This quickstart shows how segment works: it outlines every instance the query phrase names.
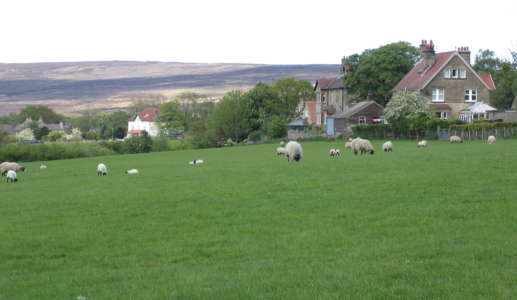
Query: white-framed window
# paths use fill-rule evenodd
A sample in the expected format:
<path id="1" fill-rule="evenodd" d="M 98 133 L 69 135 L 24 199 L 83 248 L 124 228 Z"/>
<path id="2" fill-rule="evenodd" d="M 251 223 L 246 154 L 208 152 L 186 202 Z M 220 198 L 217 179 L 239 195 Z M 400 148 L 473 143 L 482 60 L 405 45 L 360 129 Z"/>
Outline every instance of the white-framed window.
<path id="1" fill-rule="evenodd" d="M 446 69 L 444 69 L 444 78 L 450 78 L 450 69 L 448 68 Z"/>
<path id="2" fill-rule="evenodd" d="M 437 119 L 441 119 L 442 117 L 442 113 L 440 112 L 436 112 Z"/>
<path id="3" fill-rule="evenodd" d="M 359 116 L 359 125 L 365 125 L 366 123 L 366 117 L 364 116 Z"/>
<path id="4" fill-rule="evenodd" d="M 466 69 L 460 69 L 460 78 L 466 78 Z"/>
<path id="5" fill-rule="evenodd" d="M 458 69 L 452 69 L 452 78 L 458 78 Z"/>
<path id="6" fill-rule="evenodd" d="M 447 112 L 437 112 L 436 115 L 437 115 L 437 119 L 440 119 L 447 120 Z"/>
<path id="7" fill-rule="evenodd" d="M 444 89 L 433 89 L 432 92 L 432 101 L 435 102 L 443 102 L 444 100 Z"/>
<path id="8" fill-rule="evenodd" d="M 465 90 L 465 102 L 476 102 L 477 100 L 477 90 Z"/>
<path id="9" fill-rule="evenodd" d="M 447 120 L 448 114 L 447 112 L 443 112 L 442 114 L 442 118 L 443 120 Z"/>

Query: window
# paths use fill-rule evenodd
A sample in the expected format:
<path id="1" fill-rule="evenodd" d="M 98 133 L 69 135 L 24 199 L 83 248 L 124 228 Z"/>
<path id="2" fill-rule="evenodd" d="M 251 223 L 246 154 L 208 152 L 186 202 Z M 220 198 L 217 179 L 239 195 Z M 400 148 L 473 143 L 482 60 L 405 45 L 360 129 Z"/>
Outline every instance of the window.
<path id="1" fill-rule="evenodd" d="M 322 94 L 322 103 L 325 103 L 325 94 Z"/>
<path id="2" fill-rule="evenodd" d="M 450 78 L 450 69 L 444 69 L 444 78 Z"/>
<path id="3" fill-rule="evenodd" d="M 458 69 L 453 69 L 452 72 L 452 78 L 458 78 Z"/>
<path id="4" fill-rule="evenodd" d="M 436 115 L 437 115 L 437 119 L 441 119 L 446 120 L 447 118 L 447 112 L 437 112 Z"/>
<path id="5" fill-rule="evenodd" d="M 443 102 L 444 100 L 444 89 L 433 89 L 432 92 L 432 101 L 435 102 Z"/>
<path id="6" fill-rule="evenodd" d="M 466 78 L 466 69 L 460 69 L 460 78 Z"/>
<path id="7" fill-rule="evenodd" d="M 477 100 L 477 90 L 465 90 L 465 102 L 476 102 Z"/>
<path id="8" fill-rule="evenodd" d="M 442 118 L 443 120 L 447 120 L 447 112 L 443 112 Z"/>
<path id="9" fill-rule="evenodd" d="M 363 125 L 366 124 L 366 117 L 364 116 L 359 116 L 359 125 Z"/>
<path id="10" fill-rule="evenodd" d="M 442 113 L 440 112 L 438 112 L 436 113 L 437 119 L 441 119 L 442 117 Z"/>

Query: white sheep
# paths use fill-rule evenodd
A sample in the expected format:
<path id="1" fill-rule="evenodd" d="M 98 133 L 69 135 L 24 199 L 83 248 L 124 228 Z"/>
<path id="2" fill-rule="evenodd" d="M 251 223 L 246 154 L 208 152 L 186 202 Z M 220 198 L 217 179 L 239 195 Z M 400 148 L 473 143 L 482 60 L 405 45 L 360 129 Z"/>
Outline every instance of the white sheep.
<path id="1" fill-rule="evenodd" d="M 351 138 L 349 138 L 349 142 L 352 142 L 353 139 Z"/>
<path id="2" fill-rule="evenodd" d="M 281 154 L 285 155 L 285 148 L 281 147 L 278 147 L 277 150 L 277 155 L 281 155 Z"/>
<path id="3" fill-rule="evenodd" d="M 40 169 L 46 169 L 48 168 L 44 165 L 42 165 L 41 164 Z"/>
<path id="4" fill-rule="evenodd" d="M 345 149 L 347 149 L 351 148 L 352 143 L 350 142 L 346 142 L 345 145 Z"/>
<path id="5" fill-rule="evenodd" d="M 340 156 L 340 150 L 338 149 L 334 149 L 336 150 L 335 153 L 336 156 Z"/>
<path id="6" fill-rule="evenodd" d="M 450 139 L 450 143 L 455 142 L 462 143 L 462 141 L 461 137 L 457 136 L 451 136 Z"/>
<path id="7" fill-rule="evenodd" d="M 189 164 L 198 164 L 203 163 L 203 160 L 196 160 L 189 162 Z"/>
<path id="8" fill-rule="evenodd" d="M 387 141 L 387 142 L 383 144 L 382 148 L 385 152 L 392 151 L 393 147 L 393 143 L 391 141 Z"/>
<path id="9" fill-rule="evenodd" d="M 334 156 L 335 154 L 335 149 L 331 149 L 330 152 L 330 156 Z"/>
<path id="10" fill-rule="evenodd" d="M 284 147 L 285 145 L 284 141 L 281 141 L 280 144 L 281 147 Z"/>
<path id="11" fill-rule="evenodd" d="M 364 153 L 369 152 L 370 154 L 374 154 L 374 149 L 370 142 L 368 140 L 364 140 L 359 138 L 352 140 L 352 150 L 357 156 L 357 152 L 361 151 L 361 155 Z"/>
<path id="12" fill-rule="evenodd" d="M 422 142 L 418 142 L 417 147 L 417 148 L 420 147 L 425 147 L 427 146 L 427 142 L 424 140 L 420 141 Z"/>
<path id="13" fill-rule="evenodd" d="M 15 171 L 11 170 L 10 169 L 7 173 L 7 181 L 8 183 L 10 178 L 12 183 L 13 179 L 16 183 L 18 179 L 17 178 L 17 173 Z"/>
<path id="14" fill-rule="evenodd" d="M 137 169 L 132 169 L 127 171 L 124 173 L 133 174 L 139 173 Z"/>
<path id="15" fill-rule="evenodd" d="M 0 164 L 0 172 L 2 175 L 3 176 L 10 170 L 17 172 L 21 171 L 26 172 L 26 169 L 18 164 L 17 163 L 9 162 L 2 162 L 4 163 Z"/>
<path id="16" fill-rule="evenodd" d="M 491 135 L 491 136 L 488 137 L 488 140 L 489 144 L 495 144 L 496 140 L 496 137 Z"/>
<path id="17" fill-rule="evenodd" d="M 293 160 L 291 161 L 295 161 L 299 162 L 303 154 L 303 151 L 301 145 L 297 142 L 293 141 L 289 141 L 291 142 L 288 142 L 285 149 L 286 149 L 286 153 L 285 155 L 288 161 L 290 157 Z"/>
<path id="18" fill-rule="evenodd" d="M 106 166 L 102 163 L 101 162 L 98 166 L 97 171 L 98 169 L 98 175 L 107 175 L 107 170 Z"/>

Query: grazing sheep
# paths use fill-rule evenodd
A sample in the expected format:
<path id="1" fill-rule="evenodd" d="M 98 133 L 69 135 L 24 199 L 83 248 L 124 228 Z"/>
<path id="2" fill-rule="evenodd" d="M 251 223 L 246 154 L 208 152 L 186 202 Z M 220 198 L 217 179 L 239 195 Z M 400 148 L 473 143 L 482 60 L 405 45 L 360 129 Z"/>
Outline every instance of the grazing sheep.
<path id="1" fill-rule="evenodd" d="M 427 146 L 427 142 L 425 141 L 420 141 L 422 142 L 418 142 L 417 147 L 417 148 L 420 147 L 426 147 Z"/>
<path id="2" fill-rule="evenodd" d="M 345 145 L 345 149 L 348 149 L 352 147 L 351 145 L 353 144 L 350 142 L 346 142 Z"/>
<path id="3" fill-rule="evenodd" d="M 335 149 L 331 149 L 330 152 L 330 156 L 334 156 L 335 154 Z"/>
<path id="4" fill-rule="evenodd" d="M 369 152 L 370 154 L 374 154 L 374 149 L 370 142 L 368 140 L 364 140 L 359 138 L 352 140 L 352 150 L 357 156 L 357 152 L 361 151 L 361 155 L 364 153 Z"/>
<path id="5" fill-rule="evenodd" d="M 290 157 L 293 160 L 291 161 L 295 161 L 299 162 L 303 154 L 303 151 L 301 145 L 297 142 L 293 141 L 289 141 L 291 142 L 288 142 L 285 149 L 286 149 L 286 153 L 285 155 L 288 161 Z"/>
<path id="6" fill-rule="evenodd" d="M 352 142 L 353 139 L 351 138 L 349 138 L 349 142 Z"/>
<path id="7" fill-rule="evenodd" d="M 133 174 L 139 173 L 137 169 L 132 169 L 127 171 L 124 173 Z"/>
<path id="8" fill-rule="evenodd" d="M 285 148 L 281 147 L 277 148 L 277 155 L 281 155 L 281 154 L 285 155 Z"/>
<path id="9" fill-rule="evenodd" d="M 340 156 L 340 150 L 338 149 L 334 149 L 336 150 L 335 153 L 336 156 Z"/>
<path id="10" fill-rule="evenodd" d="M 26 169 L 18 164 L 13 162 L 5 162 L 1 164 L 0 165 L 0 172 L 2 175 L 3 176 L 10 170 L 17 172 L 21 171 L 26 172 Z"/>
<path id="11" fill-rule="evenodd" d="M 40 169 L 46 169 L 48 168 L 44 165 L 42 165 L 41 164 Z"/>
<path id="12" fill-rule="evenodd" d="M 385 152 L 392 151 L 393 147 L 393 143 L 391 141 L 387 141 L 387 142 L 383 144 L 382 148 Z"/>
<path id="13" fill-rule="evenodd" d="M 98 175 L 107 175 L 107 170 L 106 166 L 102 163 L 101 162 L 98 166 L 97 171 L 98 169 Z"/>
<path id="14" fill-rule="evenodd" d="M 496 140 L 496 137 L 491 135 L 491 136 L 488 137 L 488 140 L 489 144 L 495 144 Z"/>
<path id="15" fill-rule="evenodd" d="M 450 139 L 450 143 L 455 142 L 462 143 L 462 141 L 461 137 L 457 136 L 451 136 Z"/>
<path id="16" fill-rule="evenodd" d="M 196 160 L 189 162 L 189 164 L 198 164 L 203 163 L 203 160 Z"/>
<path id="17" fill-rule="evenodd" d="M 282 140 L 282 142 L 280 142 L 280 146 L 283 147 L 285 146 L 285 144 Z"/>
<path id="18" fill-rule="evenodd" d="M 12 183 L 13 179 L 16 183 L 18 179 L 17 178 L 17 173 L 15 171 L 11 170 L 10 169 L 7 173 L 7 181 L 8 183 L 10 178 Z"/>

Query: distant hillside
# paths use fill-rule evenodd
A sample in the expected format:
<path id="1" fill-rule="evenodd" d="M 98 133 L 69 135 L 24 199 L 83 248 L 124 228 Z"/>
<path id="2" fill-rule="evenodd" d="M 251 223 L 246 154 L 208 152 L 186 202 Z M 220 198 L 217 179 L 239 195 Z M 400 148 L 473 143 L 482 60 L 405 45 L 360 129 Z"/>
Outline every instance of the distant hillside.
<path id="1" fill-rule="evenodd" d="M 109 111 L 127 108 L 132 98 L 141 98 L 153 94 L 160 94 L 169 97 L 173 97 L 184 91 L 190 91 L 206 95 L 210 98 L 219 99 L 229 91 L 238 89 L 248 91 L 260 81 L 269 82 L 276 78 L 289 77 L 308 80 L 313 83 L 320 77 L 334 77 L 338 75 L 339 65 L 264 65 L 242 64 L 211 64 L 113 61 L 107 62 L 34 63 L 28 64 L 0 64 L 0 115 L 5 115 L 12 111 L 17 111 L 28 105 L 46 105 L 59 112 L 68 112 L 86 109 Z"/>

